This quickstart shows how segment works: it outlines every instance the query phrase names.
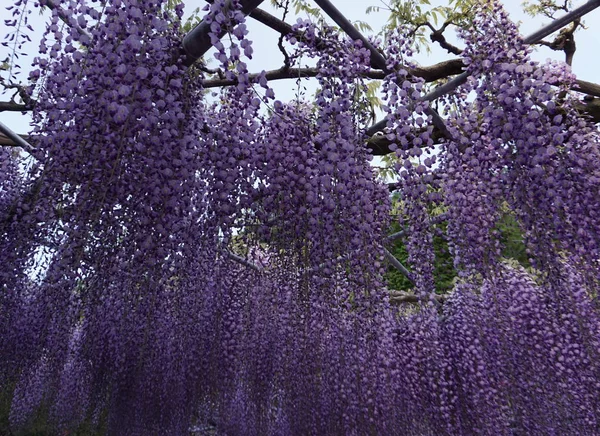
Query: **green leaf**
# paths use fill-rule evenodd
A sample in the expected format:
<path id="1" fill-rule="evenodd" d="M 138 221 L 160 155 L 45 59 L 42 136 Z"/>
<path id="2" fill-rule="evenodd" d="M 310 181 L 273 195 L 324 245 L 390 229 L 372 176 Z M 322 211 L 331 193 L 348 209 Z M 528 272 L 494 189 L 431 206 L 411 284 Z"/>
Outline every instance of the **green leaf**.
<path id="1" fill-rule="evenodd" d="M 363 21 L 359 20 L 357 20 L 353 23 L 355 27 L 356 27 L 362 32 L 369 32 L 373 31 L 372 27 L 367 23 Z"/>

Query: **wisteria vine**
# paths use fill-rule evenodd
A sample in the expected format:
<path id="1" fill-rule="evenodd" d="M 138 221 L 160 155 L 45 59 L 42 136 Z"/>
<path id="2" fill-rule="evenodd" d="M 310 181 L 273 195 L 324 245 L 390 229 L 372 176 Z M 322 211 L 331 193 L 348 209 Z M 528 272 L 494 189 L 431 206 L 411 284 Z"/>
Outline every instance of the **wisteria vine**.
<path id="1" fill-rule="evenodd" d="M 565 65 L 535 63 L 497 0 L 479 3 L 471 27 L 463 30 L 470 81 L 444 99 L 448 136 L 436 146 L 422 81 L 410 76 L 411 42 L 400 28 L 378 45 L 388 62 L 383 88 L 388 124 L 385 134 L 395 153 L 402 222 L 406 232 L 412 280 L 422 302 L 414 308 L 391 305 L 384 278 L 384 233 L 391 220 L 389 191 L 372 170 L 362 124 L 368 117 L 356 100 L 364 89 L 370 51 L 329 28 L 301 20 L 293 27 L 291 65 L 301 57 L 317 60 L 319 90 L 314 101 L 279 101 L 263 75 L 250 76 L 245 61 L 254 52 L 238 1 L 215 0 L 205 7 L 215 57 L 226 77 L 236 83 L 210 98 L 203 89 L 204 73 L 185 64 L 180 50 L 182 5 L 169 12 L 164 0 L 109 0 L 102 5 L 83 0 L 46 3 L 53 12 L 30 77 L 38 95 L 34 115 L 35 151 L 28 161 L 7 149 L 0 150 L 0 388 L 0 423 L 18 435 L 41 427 L 54 434 L 143 434 L 304 435 L 308 434 L 489 435 L 600 434 L 600 310 L 598 299 L 600 248 L 600 162 L 597 128 L 577 114 L 569 88 L 574 76 Z M 458 278 L 443 307 L 434 306 L 432 208 L 443 211 Z M 508 210 L 523 228 L 530 261 L 525 267 L 502 258 L 497 226 L 500 215 Z"/>

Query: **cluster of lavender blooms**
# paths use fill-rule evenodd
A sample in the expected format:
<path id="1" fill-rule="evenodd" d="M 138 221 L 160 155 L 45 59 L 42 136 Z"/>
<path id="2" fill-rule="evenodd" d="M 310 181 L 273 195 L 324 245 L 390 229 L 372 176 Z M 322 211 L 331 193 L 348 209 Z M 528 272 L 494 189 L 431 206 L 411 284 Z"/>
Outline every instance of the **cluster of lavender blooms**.
<path id="1" fill-rule="evenodd" d="M 428 110 L 430 102 L 422 100 L 424 80 L 410 76 L 406 68 L 413 65 L 410 60 L 412 52 L 408 37 L 399 29 L 387 34 L 387 69 L 392 72 L 384 79 L 382 88 L 385 94 L 385 111 L 387 115 L 387 137 L 391 142 L 390 149 L 395 152 L 397 161 L 395 170 L 399 177 L 399 189 L 402 198 L 401 209 L 405 219 L 404 224 L 408 233 L 406 241 L 410 262 L 413 266 L 412 275 L 416 293 L 426 298 L 434 295 L 434 269 L 433 228 L 429 211 L 438 201 L 440 185 L 440 177 L 435 171 L 437 160 L 433 138 L 433 120 Z"/>
<path id="2" fill-rule="evenodd" d="M 515 26 L 497 3 L 481 6 L 485 12 L 477 15 L 472 28 L 463 32 L 467 45 L 464 55 L 472 79 L 453 99 L 453 104 L 462 109 L 453 114 L 455 139 L 447 145 L 445 163 L 446 167 L 445 199 L 453 218 L 449 222 L 449 233 L 454 245 L 457 265 L 483 273 L 494 268 L 500 249 L 494 229 L 503 205 L 515 213 L 525 232 L 532 263 L 538 268 L 548 271 L 565 256 L 593 279 L 597 281 L 600 264 L 600 203 L 599 135 L 596 127 L 578 115 L 572 104 L 573 96 L 567 93 L 575 78 L 566 64 L 539 65 L 529 59 L 529 50 L 523 43 Z M 483 32 L 494 44 L 481 44 L 476 35 Z M 469 91 L 475 94 L 475 102 L 466 102 Z"/>
<path id="3" fill-rule="evenodd" d="M 24 177 L 14 154 L 0 153 L 0 387 L 9 404 L 0 416 L 13 432 L 24 432 L 41 422 L 54 432 L 84 431 L 111 434 L 188 434 L 191 427 L 222 435 L 295 434 L 503 435 L 600 434 L 600 310 L 597 300 L 600 180 L 596 130 L 575 114 L 567 89 L 573 78 L 562 66 L 534 64 L 497 1 L 483 2 L 471 30 L 465 31 L 465 56 L 474 79 L 447 99 L 455 111 L 448 116 L 449 139 L 438 156 L 433 153 L 432 122 L 422 98 L 423 84 L 406 73 L 411 48 L 401 32 L 390 35 L 384 47 L 390 73 L 384 82 L 389 137 L 396 149 L 405 223 L 410 231 L 408 246 L 417 293 L 433 293 L 431 206 L 448 210 L 448 234 L 461 278 L 442 309 L 425 304 L 411 310 L 389 304 L 383 279 L 381 240 L 389 221 L 390 201 L 371 169 L 354 97 L 369 63 L 369 54 L 361 45 L 307 22 L 296 23 L 293 42 L 301 55 L 317 58 L 320 89 L 314 102 L 280 103 L 262 75 L 253 83 L 243 59 L 253 54 L 238 2 L 213 1 L 206 9 L 216 58 L 227 77 L 238 81 L 212 102 L 203 100 L 202 75 L 190 74 L 178 54 L 181 35 L 163 0 L 109 0 L 102 11 L 81 0 L 62 4 L 69 26 L 62 26 L 55 7 L 31 79 L 43 81 L 35 114 L 36 163 Z M 512 207 L 526 233 L 534 273 L 501 260 L 495 225 L 501 207 Z M 34 277 L 30 271 L 43 247 L 46 267 Z M 246 263 L 225 254 L 238 245 L 248 253 Z M 225 27 L 232 35 L 227 46 L 216 37 Z"/>

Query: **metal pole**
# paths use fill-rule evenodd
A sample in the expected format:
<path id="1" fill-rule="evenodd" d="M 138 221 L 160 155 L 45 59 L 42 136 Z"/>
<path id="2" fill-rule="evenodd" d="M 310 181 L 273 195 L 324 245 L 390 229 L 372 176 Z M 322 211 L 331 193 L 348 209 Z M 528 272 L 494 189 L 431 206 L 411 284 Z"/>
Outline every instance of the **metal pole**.
<path id="1" fill-rule="evenodd" d="M 354 40 L 358 40 L 362 41 L 364 45 L 371 53 L 371 64 L 373 67 L 381 69 L 385 71 L 387 70 L 386 65 L 387 63 L 384 57 L 370 42 L 367 38 L 363 36 L 337 8 L 327 0 L 315 0 L 315 4 L 316 2 L 326 14 L 336 22 L 344 32 Z"/>
<path id="2" fill-rule="evenodd" d="M 210 24 L 203 20 L 188 33 L 184 38 L 182 43 L 184 52 L 186 55 L 185 65 L 190 66 L 201 57 L 213 46 L 209 36 L 210 30 Z M 264 0 L 241 0 L 242 9 L 241 10 L 244 15 L 247 15 L 259 6 Z M 224 7 L 227 9 L 232 7 L 232 0 L 227 0 Z M 222 29 L 218 36 L 221 38 L 227 33 L 227 29 Z"/>
<path id="3" fill-rule="evenodd" d="M 329 0 L 314 0 L 323 10 L 328 15 L 341 27 L 344 32 L 354 40 L 358 40 L 362 41 L 364 45 L 371 52 L 371 62 L 372 66 L 379 68 L 388 73 L 387 64 L 385 58 L 350 22 Z M 452 138 L 446 126 L 444 121 L 438 113 L 432 107 L 427 107 L 425 113 L 431 116 L 434 124 L 444 135 L 450 139 Z M 373 128 L 373 126 L 366 132 L 368 136 L 372 136 L 376 131 L 369 133 Z M 377 124 L 383 123 L 383 126 L 378 130 L 383 130 L 387 122 L 384 120 Z"/>
<path id="4" fill-rule="evenodd" d="M 383 252 L 386 259 L 403 275 L 414 285 L 414 281 L 411 274 L 394 255 L 385 248 L 383 248 Z"/>
<path id="5" fill-rule="evenodd" d="M 10 139 L 18 146 L 24 149 L 29 153 L 33 153 L 34 147 L 32 146 L 20 136 L 14 132 L 1 122 L 0 123 L 0 130 L 4 135 Z"/>
<path id="6" fill-rule="evenodd" d="M 260 267 L 240 256 L 227 250 L 221 250 L 221 254 L 222 253 L 228 258 L 255 271 L 259 273 L 263 271 L 261 267 Z"/>

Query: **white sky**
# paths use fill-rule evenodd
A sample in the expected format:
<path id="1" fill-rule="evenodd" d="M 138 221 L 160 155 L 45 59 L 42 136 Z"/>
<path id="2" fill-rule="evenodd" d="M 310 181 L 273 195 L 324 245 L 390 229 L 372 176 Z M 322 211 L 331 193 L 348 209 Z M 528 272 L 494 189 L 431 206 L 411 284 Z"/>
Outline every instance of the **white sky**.
<path id="1" fill-rule="evenodd" d="M 572 67 L 579 78 L 593 82 L 600 82 L 600 58 L 599 54 L 600 34 L 594 30 L 600 28 L 600 8 L 586 15 L 584 22 L 589 29 L 576 33 L 577 51 Z M 252 60 L 248 62 L 250 71 L 255 72 L 279 68 L 282 64 L 282 56 L 277 47 L 278 33 L 249 18 L 247 25 L 250 32 L 248 36 L 254 43 L 254 55 Z M 387 18 L 385 11 L 368 15 L 364 12 L 368 6 L 385 6 L 381 0 L 331 0 L 344 14 L 350 21 L 359 20 L 369 23 L 376 32 L 380 30 Z M 21 78 L 26 79 L 31 61 L 37 52 L 39 41 L 44 29 L 44 18 L 35 12 L 30 15 L 30 21 L 35 31 L 30 35 L 33 42 L 22 49 L 31 56 L 27 58 L 21 58 L 19 63 L 22 68 Z M 514 21 L 521 21 L 521 32 L 527 35 L 547 23 L 548 19 L 533 19 L 522 13 L 520 0 L 505 0 L 504 4 Z M 26 133 L 29 129 L 29 116 L 18 113 L 0 112 L 0 120 L 18 133 Z M 285 101 L 295 98 L 297 86 L 293 80 L 271 82 L 278 99 Z M 420 53 L 415 60 L 423 65 L 429 65 L 454 57 L 433 44 L 431 53 Z M 10 13 L 4 9 L 12 4 L 12 0 L 0 0 L 0 8 L 2 19 L 0 23 L 0 36 L 3 40 L 4 36 L 14 29 L 5 27 L 4 18 L 10 18 Z M 554 52 L 547 48 L 541 46 L 534 55 L 535 60 L 543 61 L 548 58 L 563 60 L 565 55 L 561 52 Z M 261 7 L 281 18 L 282 12 L 271 7 L 270 1 L 266 0 Z M 203 6 L 204 2 L 200 0 L 187 0 L 189 13 L 198 6 Z M 10 50 L 0 46 L 0 61 L 10 55 Z M 432 6 L 439 4 L 448 4 L 445 0 L 431 0 Z M 582 4 L 586 1 L 574 1 L 574 7 Z M 0 100 L 7 100 L 9 96 L 0 94 Z M 293 16 L 285 20 L 291 23 L 295 22 Z M 309 96 L 314 88 L 309 87 Z M 6 78 L 6 72 L 0 72 Z M 452 41 L 459 45 L 459 41 Z"/>

